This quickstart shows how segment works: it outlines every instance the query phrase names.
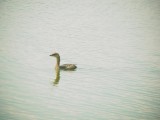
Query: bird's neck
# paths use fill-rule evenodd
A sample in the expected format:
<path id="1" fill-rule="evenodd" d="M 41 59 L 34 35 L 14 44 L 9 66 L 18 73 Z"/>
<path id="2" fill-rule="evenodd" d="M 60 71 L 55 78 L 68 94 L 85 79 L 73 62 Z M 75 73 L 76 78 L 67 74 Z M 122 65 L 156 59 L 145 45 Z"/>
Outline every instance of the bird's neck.
<path id="1" fill-rule="evenodd" d="M 60 63 L 60 57 L 56 57 L 56 69 L 59 69 Z"/>

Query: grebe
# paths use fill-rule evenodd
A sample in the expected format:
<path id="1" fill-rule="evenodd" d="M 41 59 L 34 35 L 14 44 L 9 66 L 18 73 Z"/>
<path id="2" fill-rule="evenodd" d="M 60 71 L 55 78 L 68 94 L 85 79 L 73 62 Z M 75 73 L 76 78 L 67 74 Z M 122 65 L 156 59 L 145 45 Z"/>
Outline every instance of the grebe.
<path id="1" fill-rule="evenodd" d="M 78 67 L 74 64 L 64 64 L 60 66 L 60 55 L 58 53 L 54 53 L 49 56 L 52 56 L 56 57 L 57 62 L 55 68 L 57 70 L 61 69 L 62 70 L 74 70 Z"/>

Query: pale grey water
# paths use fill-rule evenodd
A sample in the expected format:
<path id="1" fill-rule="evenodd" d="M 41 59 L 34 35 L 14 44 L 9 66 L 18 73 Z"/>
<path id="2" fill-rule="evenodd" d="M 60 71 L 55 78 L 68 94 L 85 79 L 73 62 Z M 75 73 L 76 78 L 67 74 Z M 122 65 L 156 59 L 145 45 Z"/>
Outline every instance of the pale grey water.
<path id="1" fill-rule="evenodd" d="M 24 0 L 1 0 L 0 3 L 0 119 L 5 120 L 93 120 L 160 120 L 160 39 L 160 1 L 156 0 L 34 0 L 30 1 Z M 75 71 L 61 71 L 59 84 L 53 85 L 55 77 L 55 73 L 54 69 L 55 59 L 48 56 L 55 51 L 59 52 L 63 63 L 75 63 L 79 68 Z"/>

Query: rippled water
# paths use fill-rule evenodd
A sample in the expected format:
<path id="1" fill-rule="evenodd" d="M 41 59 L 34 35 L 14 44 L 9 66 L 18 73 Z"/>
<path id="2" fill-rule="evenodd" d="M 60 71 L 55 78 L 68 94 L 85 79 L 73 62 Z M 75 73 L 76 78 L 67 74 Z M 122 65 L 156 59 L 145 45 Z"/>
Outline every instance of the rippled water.
<path id="1" fill-rule="evenodd" d="M 120 120 L 135 120 L 159 120 L 160 102 L 160 29 L 160 7 L 159 9 L 160 2 L 155 0 L 151 1 L 145 0 L 141 1 L 137 0 L 132 1 L 128 0 L 121 1 L 115 0 L 87 0 L 83 1 L 65 0 L 35 0 L 31 1 L 15 0 L 13 1 L 1 0 L 0 5 L 0 120 L 7 120 L 68 120 Z M 75 71 L 60 71 L 60 81 L 55 81 L 55 73 L 54 66 L 56 60 L 48 55 L 56 51 L 60 53 L 61 57 L 61 63 L 75 63 L 79 68 Z"/>

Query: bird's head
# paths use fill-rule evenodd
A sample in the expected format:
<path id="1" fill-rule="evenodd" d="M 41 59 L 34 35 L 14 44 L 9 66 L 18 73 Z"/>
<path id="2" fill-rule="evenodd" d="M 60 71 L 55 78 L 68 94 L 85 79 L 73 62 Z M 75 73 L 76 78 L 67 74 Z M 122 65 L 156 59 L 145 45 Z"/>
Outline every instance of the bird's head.
<path id="1" fill-rule="evenodd" d="M 54 53 L 49 56 L 53 56 L 57 58 L 58 57 L 60 57 L 58 53 Z"/>

